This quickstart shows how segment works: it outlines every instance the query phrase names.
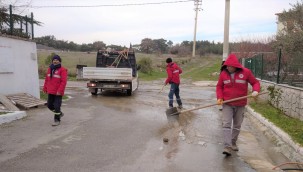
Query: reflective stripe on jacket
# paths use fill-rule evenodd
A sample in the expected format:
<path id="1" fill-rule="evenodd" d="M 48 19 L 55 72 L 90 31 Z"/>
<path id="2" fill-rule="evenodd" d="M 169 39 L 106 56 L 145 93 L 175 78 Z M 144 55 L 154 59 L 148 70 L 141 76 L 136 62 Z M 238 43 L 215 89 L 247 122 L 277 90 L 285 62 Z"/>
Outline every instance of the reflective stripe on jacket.
<path id="1" fill-rule="evenodd" d="M 49 94 L 54 94 L 55 96 L 58 92 L 62 97 L 64 94 L 64 93 L 67 81 L 67 69 L 63 68 L 65 67 L 60 67 L 60 68 L 55 70 L 52 76 L 52 79 L 50 76 L 51 69 L 49 67 L 45 78 L 43 90 Z"/>

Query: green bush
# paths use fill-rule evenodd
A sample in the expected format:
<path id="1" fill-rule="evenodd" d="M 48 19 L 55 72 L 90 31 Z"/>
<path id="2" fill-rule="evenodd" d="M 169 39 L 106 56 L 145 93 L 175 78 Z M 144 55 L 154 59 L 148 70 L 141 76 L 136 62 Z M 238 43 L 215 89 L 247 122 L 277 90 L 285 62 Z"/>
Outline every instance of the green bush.
<path id="1" fill-rule="evenodd" d="M 138 62 L 138 63 L 141 67 L 140 72 L 147 74 L 150 74 L 153 70 L 152 64 L 152 60 L 148 57 L 145 57 L 141 58 Z"/>
<path id="2" fill-rule="evenodd" d="M 44 62 L 46 66 L 47 64 L 47 66 L 50 65 L 52 62 L 52 57 L 57 54 L 53 53 L 50 53 L 52 54 L 48 55 Z"/>
<path id="3" fill-rule="evenodd" d="M 38 70 L 39 77 L 40 79 L 44 79 L 46 75 L 48 67 L 43 65 L 39 65 Z"/>

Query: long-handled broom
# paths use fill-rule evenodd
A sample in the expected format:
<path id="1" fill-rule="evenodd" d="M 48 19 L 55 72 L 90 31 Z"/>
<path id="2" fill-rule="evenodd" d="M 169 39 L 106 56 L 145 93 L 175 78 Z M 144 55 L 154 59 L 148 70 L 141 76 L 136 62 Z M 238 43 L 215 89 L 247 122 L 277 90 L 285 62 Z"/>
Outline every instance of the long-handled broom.
<path id="1" fill-rule="evenodd" d="M 166 112 L 167 117 L 179 115 L 179 114 L 192 111 L 205 108 L 218 105 L 217 103 L 213 104 L 212 104 L 204 106 L 200 106 L 190 109 L 182 111 L 178 111 L 176 107 L 172 108 L 174 109 L 168 110 Z M 239 100 L 252 97 L 252 95 L 246 95 L 248 96 L 244 96 L 228 100 L 224 101 L 223 100 L 223 104 Z M 261 92 L 263 93 L 259 93 L 258 96 L 261 95 L 269 93 L 267 92 Z"/>

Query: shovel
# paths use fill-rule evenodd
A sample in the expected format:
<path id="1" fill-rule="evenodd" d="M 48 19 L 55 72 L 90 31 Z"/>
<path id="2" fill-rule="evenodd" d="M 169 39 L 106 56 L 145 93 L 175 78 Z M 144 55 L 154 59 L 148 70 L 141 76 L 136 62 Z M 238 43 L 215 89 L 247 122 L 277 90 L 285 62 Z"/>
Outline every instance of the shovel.
<path id="1" fill-rule="evenodd" d="M 179 114 L 192 111 L 205 108 L 218 105 L 217 102 L 216 104 L 212 104 L 204 106 L 200 106 L 190 109 L 182 111 L 178 111 L 176 107 L 173 108 L 166 111 L 166 114 L 168 118 L 171 116 L 178 116 Z M 246 95 L 248 96 L 244 96 L 228 100 L 224 101 L 223 100 L 223 104 L 239 100 L 242 100 L 243 99 L 252 97 L 252 95 Z M 262 92 L 264 93 L 259 93 L 258 96 L 261 95 L 269 93 L 267 92 Z"/>

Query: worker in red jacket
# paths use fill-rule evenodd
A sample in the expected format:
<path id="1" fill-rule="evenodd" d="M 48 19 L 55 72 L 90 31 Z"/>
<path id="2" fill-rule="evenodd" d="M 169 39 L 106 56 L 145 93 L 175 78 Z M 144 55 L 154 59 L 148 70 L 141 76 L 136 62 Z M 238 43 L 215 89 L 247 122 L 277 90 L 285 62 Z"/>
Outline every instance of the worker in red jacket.
<path id="1" fill-rule="evenodd" d="M 60 56 L 56 55 L 55 54 L 52 58 L 52 63 L 49 67 L 45 79 L 43 90 L 43 92 L 48 94 L 48 96 L 47 105 L 50 110 L 54 112 L 54 122 L 51 126 L 56 126 L 60 124 L 61 118 L 64 114 L 61 110 L 62 97 L 64 94 L 65 89 L 67 81 L 67 69 L 66 69 L 62 66 L 61 65 L 61 60 Z"/>
<path id="2" fill-rule="evenodd" d="M 169 101 L 169 108 L 173 108 L 173 97 L 175 94 L 177 102 L 179 110 L 180 109 L 182 109 L 182 102 L 179 94 L 180 92 L 179 86 L 180 84 L 180 76 L 178 76 L 182 73 L 182 69 L 175 63 L 171 61 L 173 60 L 171 58 L 167 58 L 166 60 L 167 66 L 166 65 L 167 78 L 165 81 L 165 85 L 169 84 L 171 85 L 169 95 L 168 93 Z"/>
<path id="3" fill-rule="evenodd" d="M 218 105 L 223 105 L 222 114 L 223 122 L 224 147 L 223 154 L 230 155 L 232 151 L 238 151 L 239 149 L 236 144 L 244 116 L 245 106 L 247 103 L 247 99 L 244 99 L 224 104 L 223 104 L 223 100 L 224 101 L 244 96 L 247 96 L 248 90 L 248 82 L 252 87 L 252 96 L 255 97 L 257 96 L 260 90 L 260 84 L 249 69 L 242 66 L 239 62 L 235 54 L 230 54 L 224 63 L 222 67 L 222 71 L 219 77 L 216 88 L 217 100 Z"/>

